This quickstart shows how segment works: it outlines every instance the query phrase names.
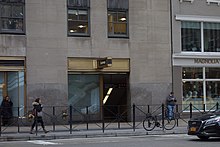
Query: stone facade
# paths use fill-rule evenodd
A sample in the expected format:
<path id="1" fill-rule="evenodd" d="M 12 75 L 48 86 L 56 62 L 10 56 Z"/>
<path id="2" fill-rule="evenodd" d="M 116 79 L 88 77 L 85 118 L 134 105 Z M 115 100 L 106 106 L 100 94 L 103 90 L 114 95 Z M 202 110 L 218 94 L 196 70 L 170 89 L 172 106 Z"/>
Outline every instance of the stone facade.
<path id="1" fill-rule="evenodd" d="M 172 89 L 171 41 L 170 8 L 170 0 L 129 0 L 129 38 L 107 38 L 107 0 L 91 0 L 90 7 L 91 37 L 68 37 L 67 32 L 67 11 L 66 0 L 26 0 L 25 13 L 26 32 L 25 35 L 8 35 L 0 34 L 0 56 L 26 56 L 26 90 L 27 104 L 30 105 L 34 98 L 38 96 L 45 98 L 43 101 L 47 105 L 66 105 L 68 96 L 68 85 L 67 57 L 103 57 L 110 56 L 113 58 L 130 58 L 130 77 L 129 81 L 130 87 L 130 104 L 134 103 L 138 105 L 145 104 L 160 104 L 164 101 L 166 96 Z"/>

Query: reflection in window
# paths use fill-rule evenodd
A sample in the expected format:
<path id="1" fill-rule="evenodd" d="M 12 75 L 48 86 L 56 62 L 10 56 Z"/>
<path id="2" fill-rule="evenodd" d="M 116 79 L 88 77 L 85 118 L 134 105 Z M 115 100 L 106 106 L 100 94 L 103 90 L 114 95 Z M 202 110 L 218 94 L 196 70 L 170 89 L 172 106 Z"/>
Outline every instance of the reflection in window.
<path id="1" fill-rule="evenodd" d="M 207 74 L 205 74 L 207 79 L 220 79 L 220 68 L 207 68 L 205 69 L 206 73 Z"/>
<path id="2" fill-rule="evenodd" d="M 182 22 L 181 26 L 181 30 L 182 46 L 182 51 L 197 52 L 201 52 L 201 27 L 199 22 Z"/>
<path id="3" fill-rule="evenodd" d="M 205 52 L 220 52 L 220 23 L 204 23 L 204 48 Z"/>
<path id="4" fill-rule="evenodd" d="M 24 33 L 24 0 L 15 0 L 11 1 L 0 1 L 0 31 L 3 33 Z"/>
<path id="5" fill-rule="evenodd" d="M 100 109 L 99 110 L 100 105 L 99 86 L 99 76 L 97 75 L 68 75 L 68 89 L 69 93 L 68 96 L 69 96 L 68 100 L 69 104 L 73 106 L 75 108 L 82 113 L 86 113 L 86 107 L 88 107 L 88 111 L 93 114 L 98 113 Z"/>
<path id="6" fill-rule="evenodd" d="M 68 34 L 71 35 L 81 35 L 88 36 L 89 34 L 89 0 L 68 0 Z"/>
<path id="7" fill-rule="evenodd" d="M 202 68 L 188 67 L 183 67 L 182 70 L 182 78 L 185 79 L 202 79 L 203 77 L 202 78 L 203 75 Z"/>
<path id="8" fill-rule="evenodd" d="M 211 68 L 205 67 L 201 68 L 189 67 L 183 67 L 182 70 L 182 88 L 183 96 L 182 94 L 183 102 L 183 108 L 189 110 L 188 106 L 191 102 L 194 106 L 193 110 L 203 110 L 203 104 L 206 104 L 206 110 L 210 110 L 213 109 L 217 102 L 220 102 L 220 68 Z"/>
<path id="9" fill-rule="evenodd" d="M 111 37 L 128 37 L 128 0 L 108 0 L 108 36 Z"/>

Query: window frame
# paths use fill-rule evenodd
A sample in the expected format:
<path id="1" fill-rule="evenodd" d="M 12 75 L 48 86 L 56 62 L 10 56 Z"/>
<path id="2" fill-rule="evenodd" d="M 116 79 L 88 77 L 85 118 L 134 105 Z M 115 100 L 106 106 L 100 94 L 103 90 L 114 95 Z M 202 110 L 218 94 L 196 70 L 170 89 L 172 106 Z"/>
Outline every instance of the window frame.
<path id="1" fill-rule="evenodd" d="M 108 38 L 127 38 L 125 39 L 129 38 L 129 1 L 127 0 L 127 5 L 124 6 L 124 8 L 118 0 L 118 2 L 114 1 L 116 5 L 115 6 L 111 5 L 109 0 L 107 2 L 107 28 Z M 121 25 L 122 24 L 126 24 L 126 34 L 116 34 L 114 31 L 114 24 L 118 23 L 118 24 L 120 23 L 117 19 L 117 22 L 110 22 L 108 18 L 109 18 L 109 12 L 110 14 L 113 13 L 117 13 L 117 17 L 120 12 L 121 12 L 125 13 L 126 17 L 126 23 L 121 22 Z M 109 23 L 112 23 L 113 25 L 113 32 L 109 32 Z"/>
<path id="2" fill-rule="evenodd" d="M 0 34 L 11 34 L 24 35 L 26 30 L 25 25 L 25 0 L 16 0 L 19 2 L 9 1 L 11 0 L 7 0 L 5 1 L 0 1 L 0 6 L 6 5 L 10 6 L 10 10 L 11 8 L 10 13 L 11 13 L 10 15 L 12 16 L 4 16 L 0 15 Z M 3 30 L 2 25 L 2 21 L 3 19 L 10 20 L 10 19 L 13 20 L 17 20 L 22 22 L 22 26 L 21 30 L 19 29 L 20 30 L 16 30 L 16 28 L 12 29 Z M 12 14 L 13 14 L 13 10 L 12 7 L 15 6 L 21 6 L 22 8 L 23 17 L 13 17 Z"/>
<path id="3" fill-rule="evenodd" d="M 87 0 L 87 6 L 73 6 L 69 5 L 69 0 L 67 0 L 67 36 L 70 37 L 90 37 L 91 33 L 91 29 L 90 14 L 90 0 Z M 68 21 L 69 15 L 69 10 L 82 11 L 87 11 L 87 15 L 88 19 L 87 20 L 88 25 L 88 29 L 87 33 L 71 32 L 69 30 L 69 19 Z M 82 21 L 82 22 L 86 22 L 87 21 Z M 80 23 L 80 20 L 79 21 Z"/>
<path id="4" fill-rule="evenodd" d="M 217 24 L 219 24 L 220 26 L 220 22 L 206 21 L 202 22 L 204 21 L 198 21 L 194 20 L 196 21 L 190 20 L 181 20 L 181 28 L 180 26 L 181 30 L 181 52 L 184 53 L 220 53 L 220 50 L 218 51 L 206 51 L 205 46 L 205 29 L 204 24 L 212 23 Z M 200 51 L 184 51 L 183 48 L 183 43 L 182 39 L 183 35 L 182 28 L 183 30 L 182 24 L 185 22 L 199 23 L 200 25 L 200 49 L 201 47 Z M 212 30 L 211 28 L 210 30 Z M 217 48 L 215 49 L 217 50 Z"/>

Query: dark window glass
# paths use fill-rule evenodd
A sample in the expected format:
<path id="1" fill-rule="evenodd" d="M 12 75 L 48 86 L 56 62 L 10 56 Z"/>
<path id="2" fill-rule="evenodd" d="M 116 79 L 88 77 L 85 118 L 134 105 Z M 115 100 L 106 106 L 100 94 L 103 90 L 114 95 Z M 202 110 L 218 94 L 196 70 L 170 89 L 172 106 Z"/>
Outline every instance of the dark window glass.
<path id="1" fill-rule="evenodd" d="M 190 67 L 183 67 L 182 70 L 182 79 L 202 79 L 203 77 L 203 75 L 202 68 Z"/>
<path id="2" fill-rule="evenodd" d="M 182 51 L 193 52 L 201 52 L 201 24 L 198 22 L 182 22 L 181 29 L 182 46 Z"/>
<path id="3" fill-rule="evenodd" d="M 205 74 L 207 79 L 220 79 L 220 68 L 208 68 L 208 66 L 205 70 Z"/>
<path id="4" fill-rule="evenodd" d="M 68 0 L 68 34 L 71 35 L 89 36 L 90 25 L 89 24 L 89 0 Z"/>
<path id="5" fill-rule="evenodd" d="M 22 33 L 23 35 L 24 31 L 24 0 L 1 0 L 0 3 L 0 32 L 3 33 Z"/>
<path id="6" fill-rule="evenodd" d="M 220 52 L 220 23 L 204 23 L 204 51 L 207 52 Z"/>

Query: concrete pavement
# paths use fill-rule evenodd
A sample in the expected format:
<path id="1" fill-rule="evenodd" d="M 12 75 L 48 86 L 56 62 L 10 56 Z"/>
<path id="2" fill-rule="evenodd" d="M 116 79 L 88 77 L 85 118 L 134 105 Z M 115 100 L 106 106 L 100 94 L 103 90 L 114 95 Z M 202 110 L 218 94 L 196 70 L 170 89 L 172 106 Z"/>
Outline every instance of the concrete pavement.
<path id="1" fill-rule="evenodd" d="M 147 131 L 142 127 L 142 123 L 137 124 L 135 131 L 130 124 L 123 123 L 125 124 L 120 124 L 120 129 L 118 124 L 117 123 L 113 123 L 108 126 L 107 125 L 109 124 L 105 124 L 106 128 L 103 133 L 103 129 L 99 126 L 101 126 L 101 124 L 95 124 L 91 125 L 90 123 L 88 130 L 87 131 L 86 124 L 74 125 L 73 126 L 72 132 L 68 131 L 70 130 L 68 124 L 67 126 L 63 125 L 56 125 L 55 127 L 50 125 L 51 126 L 46 126 L 46 129 L 50 131 L 49 133 L 45 134 L 42 130 L 40 126 L 38 127 L 39 131 L 35 134 L 31 134 L 29 133 L 30 127 L 28 126 L 23 126 L 19 128 L 15 126 L 7 127 L 3 127 L 1 128 L 2 132 L 1 131 L 0 141 L 7 141 L 28 140 L 47 140 L 54 139 L 75 138 L 83 138 L 102 137 L 106 137 L 127 136 L 135 136 L 152 135 L 156 135 L 177 134 L 186 134 L 187 132 L 187 125 L 186 123 L 182 123 L 171 130 L 164 130 L 161 128 L 157 127 L 152 131 Z"/>

